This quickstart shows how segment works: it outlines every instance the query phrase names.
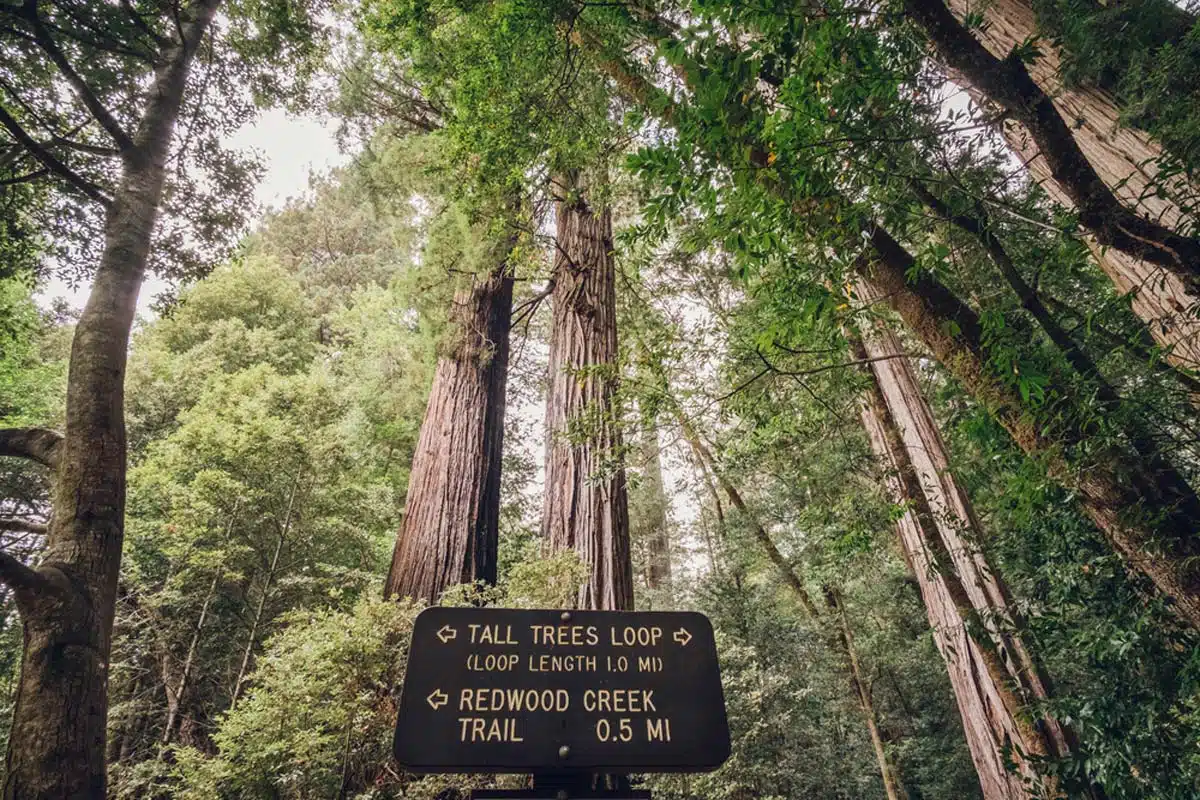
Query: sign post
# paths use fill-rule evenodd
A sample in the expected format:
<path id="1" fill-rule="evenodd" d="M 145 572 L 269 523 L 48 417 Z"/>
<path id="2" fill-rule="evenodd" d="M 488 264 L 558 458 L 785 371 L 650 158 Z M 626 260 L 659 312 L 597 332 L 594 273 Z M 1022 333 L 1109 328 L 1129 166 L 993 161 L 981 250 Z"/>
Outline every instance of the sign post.
<path id="1" fill-rule="evenodd" d="M 398 763 L 415 773 L 534 773 L 534 789 L 516 794 L 489 792 L 488 797 L 614 797 L 618 794 L 586 791 L 583 775 L 640 772 L 695 772 L 716 769 L 730 754 L 729 733 L 712 628 L 704 615 L 688 612 L 648 612 L 568 611 L 431 607 L 416 619 L 393 748 Z M 621 791 L 620 798 L 645 797 L 649 794 Z"/>

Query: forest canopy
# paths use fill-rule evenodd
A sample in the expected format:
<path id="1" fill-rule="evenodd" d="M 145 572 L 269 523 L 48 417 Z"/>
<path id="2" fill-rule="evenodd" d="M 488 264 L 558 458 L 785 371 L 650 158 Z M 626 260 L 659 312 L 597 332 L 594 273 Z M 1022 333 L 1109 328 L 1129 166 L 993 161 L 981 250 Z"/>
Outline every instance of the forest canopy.
<path id="1" fill-rule="evenodd" d="M 470 789 L 524 787 L 527 775 L 412 775 L 393 760 L 391 746 L 415 616 L 427 605 L 704 611 L 714 626 L 732 738 L 731 758 L 711 774 L 633 775 L 618 782 L 681 800 L 776 798 L 1188 800 L 1200 796 L 1200 155 L 1200 26 L 1186 1 L 836 0 L 796 3 L 528 0 L 121 0 L 6 0 L 0 7 L 0 739 L 4 798 L 463 798 Z M 265 208 L 252 200 L 271 150 L 244 153 L 233 142 L 245 126 L 301 117 L 336 124 L 343 165 L 311 175 L 304 193 Z M 61 285 L 88 287 L 81 308 L 50 299 Z"/>

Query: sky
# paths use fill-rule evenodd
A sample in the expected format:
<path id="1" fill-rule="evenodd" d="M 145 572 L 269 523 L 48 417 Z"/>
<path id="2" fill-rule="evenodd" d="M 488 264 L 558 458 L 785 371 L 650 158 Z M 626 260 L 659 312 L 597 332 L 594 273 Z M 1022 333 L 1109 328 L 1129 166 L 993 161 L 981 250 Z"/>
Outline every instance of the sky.
<path id="1" fill-rule="evenodd" d="M 227 146 L 235 149 L 257 151 L 264 161 L 266 170 L 255 192 L 255 199 L 262 211 L 251 220 L 252 228 L 266 211 L 282 206 L 289 198 L 302 196 L 307 190 L 310 172 L 321 173 L 346 162 L 350 154 L 340 152 L 336 140 L 336 122 L 330 119 L 293 115 L 281 109 L 272 109 L 261 113 L 253 123 L 245 125 L 224 141 Z M 51 279 L 37 296 L 42 307 L 48 307 L 55 298 L 64 297 L 75 309 L 82 309 L 91 288 L 86 285 L 73 289 L 61 280 Z M 160 279 L 150 275 L 140 293 L 138 309 L 143 317 L 152 316 L 149 307 L 153 300 L 166 286 Z"/>

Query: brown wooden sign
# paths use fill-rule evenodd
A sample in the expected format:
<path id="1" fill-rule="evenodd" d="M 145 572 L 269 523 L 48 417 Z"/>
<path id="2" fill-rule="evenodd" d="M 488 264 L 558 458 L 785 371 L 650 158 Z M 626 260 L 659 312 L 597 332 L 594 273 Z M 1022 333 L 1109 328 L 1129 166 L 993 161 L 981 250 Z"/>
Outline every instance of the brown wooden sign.
<path id="1" fill-rule="evenodd" d="M 687 612 L 622 612 L 452 608 L 425 609 L 416 619 L 394 744 L 397 761 L 412 772 L 553 772 L 576 771 L 641 772 L 703 771 L 717 768 L 730 754 L 730 741 L 712 627 L 703 614 Z"/>

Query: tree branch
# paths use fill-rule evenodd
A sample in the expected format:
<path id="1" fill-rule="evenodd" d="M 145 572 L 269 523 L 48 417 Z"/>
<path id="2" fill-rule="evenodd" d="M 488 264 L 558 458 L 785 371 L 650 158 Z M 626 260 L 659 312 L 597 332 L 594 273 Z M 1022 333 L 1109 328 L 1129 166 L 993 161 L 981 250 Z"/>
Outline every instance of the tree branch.
<path id="1" fill-rule="evenodd" d="M 0 429 L 0 456 L 20 457 L 32 460 L 51 468 L 56 468 L 58 464 L 58 457 L 63 437 L 57 431 L 41 428 L 12 428 L 8 429 Z"/>
<path id="2" fill-rule="evenodd" d="M 1078 209 L 1080 222 L 1103 244 L 1163 267 L 1178 277 L 1192 293 L 1200 293 L 1200 240 L 1178 234 L 1161 225 L 1141 217 L 1124 205 L 1104 182 L 1081 149 L 1072 132 L 1051 99 L 1033 79 L 1016 49 L 1002 60 L 993 55 L 957 19 L 942 0 L 904 0 L 907 16 L 923 29 L 944 65 L 960 74 L 1028 130 L 1056 180 Z"/>
<path id="3" fill-rule="evenodd" d="M 0 529 L 11 532 L 35 534 L 36 535 L 45 535 L 48 529 L 47 525 L 20 518 L 0 518 Z"/>
<path id="4" fill-rule="evenodd" d="M 40 162 L 52 173 L 66 181 L 88 197 L 107 209 L 111 206 L 111 202 L 98 186 L 85 179 L 58 159 L 26 132 L 1 104 L 0 106 L 0 123 L 13 137 L 19 145 Z"/>
<path id="5" fill-rule="evenodd" d="M 112 137 L 121 152 L 132 150 L 134 146 L 133 141 L 116 119 L 100 100 L 94 91 L 74 68 L 52 37 L 38 14 L 38 0 L 26 0 L 23 8 L 23 12 L 31 24 L 37 44 L 48 56 L 74 90 L 90 113 L 97 121 Z"/>
<path id="6" fill-rule="evenodd" d="M 25 614 L 38 596 L 45 594 L 52 586 L 46 578 L 14 556 L 0 550 L 0 581 L 7 585 L 12 589 L 20 609 Z"/>

